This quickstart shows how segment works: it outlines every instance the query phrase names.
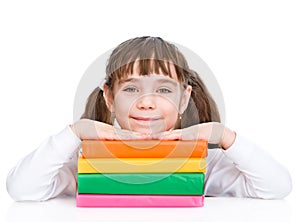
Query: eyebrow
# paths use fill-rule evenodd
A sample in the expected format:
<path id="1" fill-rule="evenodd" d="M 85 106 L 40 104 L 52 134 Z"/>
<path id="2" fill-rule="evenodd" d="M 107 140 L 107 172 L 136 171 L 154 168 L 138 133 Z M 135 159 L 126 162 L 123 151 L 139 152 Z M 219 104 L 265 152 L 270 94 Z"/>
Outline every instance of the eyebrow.
<path id="1" fill-rule="evenodd" d="M 119 84 L 122 84 L 128 82 L 136 82 L 139 80 L 136 78 L 128 78 L 126 79 L 121 79 L 119 80 Z"/>
<path id="2" fill-rule="evenodd" d="M 169 79 L 161 78 L 162 79 L 157 79 L 156 81 L 161 84 L 166 83 L 166 84 L 170 84 L 174 86 L 176 86 L 180 83 L 178 83 L 174 80 L 173 79 Z M 127 82 L 131 82 L 136 83 L 134 82 L 139 82 L 140 79 L 138 78 L 126 78 L 128 79 L 123 79 L 119 80 L 119 84 L 123 84 Z"/>
<path id="3" fill-rule="evenodd" d="M 158 81 L 157 82 L 161 84 L 170 84 L 174 87 L 176 87 L 180 84 L 174 80 L 164 79 L 158 79 Z"/>

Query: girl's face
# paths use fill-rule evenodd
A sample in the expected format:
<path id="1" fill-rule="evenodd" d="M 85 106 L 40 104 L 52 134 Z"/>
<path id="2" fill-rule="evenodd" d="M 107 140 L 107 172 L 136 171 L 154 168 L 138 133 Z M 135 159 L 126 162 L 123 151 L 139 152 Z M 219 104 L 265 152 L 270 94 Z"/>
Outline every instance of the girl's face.
<path id="1" fill-rule="evenodd" d="M 152 74 L 145 76 L 140 76 L 139 74 L 133 73 L 133 74 L 115 84 L 113 90 L 112 95 L 106 88 L 105 93 L 106 100 L 110 111 L 114 113 L 117 121 L 121 128 L 137 132 L 148 134 L 158 133 L 172 129 L 175 125 L 178 119 L 179 114 L 183 112 L 187 106 L 191 91 L 191 85 L 184 89 L 177 80 L 176 74 L 172 74 L 172 78 L 161 74 Z"/>

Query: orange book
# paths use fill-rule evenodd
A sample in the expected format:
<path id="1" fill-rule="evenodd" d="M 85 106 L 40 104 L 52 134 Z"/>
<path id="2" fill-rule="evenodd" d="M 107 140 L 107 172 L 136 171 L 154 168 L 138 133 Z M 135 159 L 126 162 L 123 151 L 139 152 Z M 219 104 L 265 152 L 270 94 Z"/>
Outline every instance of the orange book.
<path id="1" fill-rule="evenodd" d="M 117 140 L 82 140 L 82 156 L 85 158 L 203 158 L 207 157 L 208 142 L 205 140 L 183 141 L 181 140 L 172 141 L 168 140 L 129 140 L 125 141 Z"/>

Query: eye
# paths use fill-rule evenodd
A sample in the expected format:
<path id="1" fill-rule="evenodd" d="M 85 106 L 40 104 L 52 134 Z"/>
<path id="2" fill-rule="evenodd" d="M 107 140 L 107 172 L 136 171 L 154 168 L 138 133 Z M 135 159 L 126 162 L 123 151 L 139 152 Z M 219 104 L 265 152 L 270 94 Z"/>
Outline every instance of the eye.
<path id="1" fill-rule="evenodd" d="M 123 90 L 123 91 L 132 93 L 140 91 L 136 88 L 134 87 L 128 87 Z"/>
<path id="2" fill-rule="evenodd" d="M 162 89 L 158 89 L 157 92 L 160 93 L 171 93 L 172 91 L 166 88 L 160 88 Z"/>

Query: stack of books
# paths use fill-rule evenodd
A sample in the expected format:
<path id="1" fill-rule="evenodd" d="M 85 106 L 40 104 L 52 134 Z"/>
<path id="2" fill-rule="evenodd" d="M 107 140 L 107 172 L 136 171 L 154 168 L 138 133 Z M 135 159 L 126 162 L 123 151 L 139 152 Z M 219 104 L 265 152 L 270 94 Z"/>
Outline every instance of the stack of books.
<path id="1" fill-rule="evenodd" d="M 206 161 L 208 144 L 206 140 L 188 141 L 170 141 L 148 140 L 122 141 L 94 140 L 84 140 L 82 143 L 82 153 L 78 160 L 78 189 L 76 201 L 78 207 L 201 207 L 204 203 L 204 174 L 206 170 Z"/>

